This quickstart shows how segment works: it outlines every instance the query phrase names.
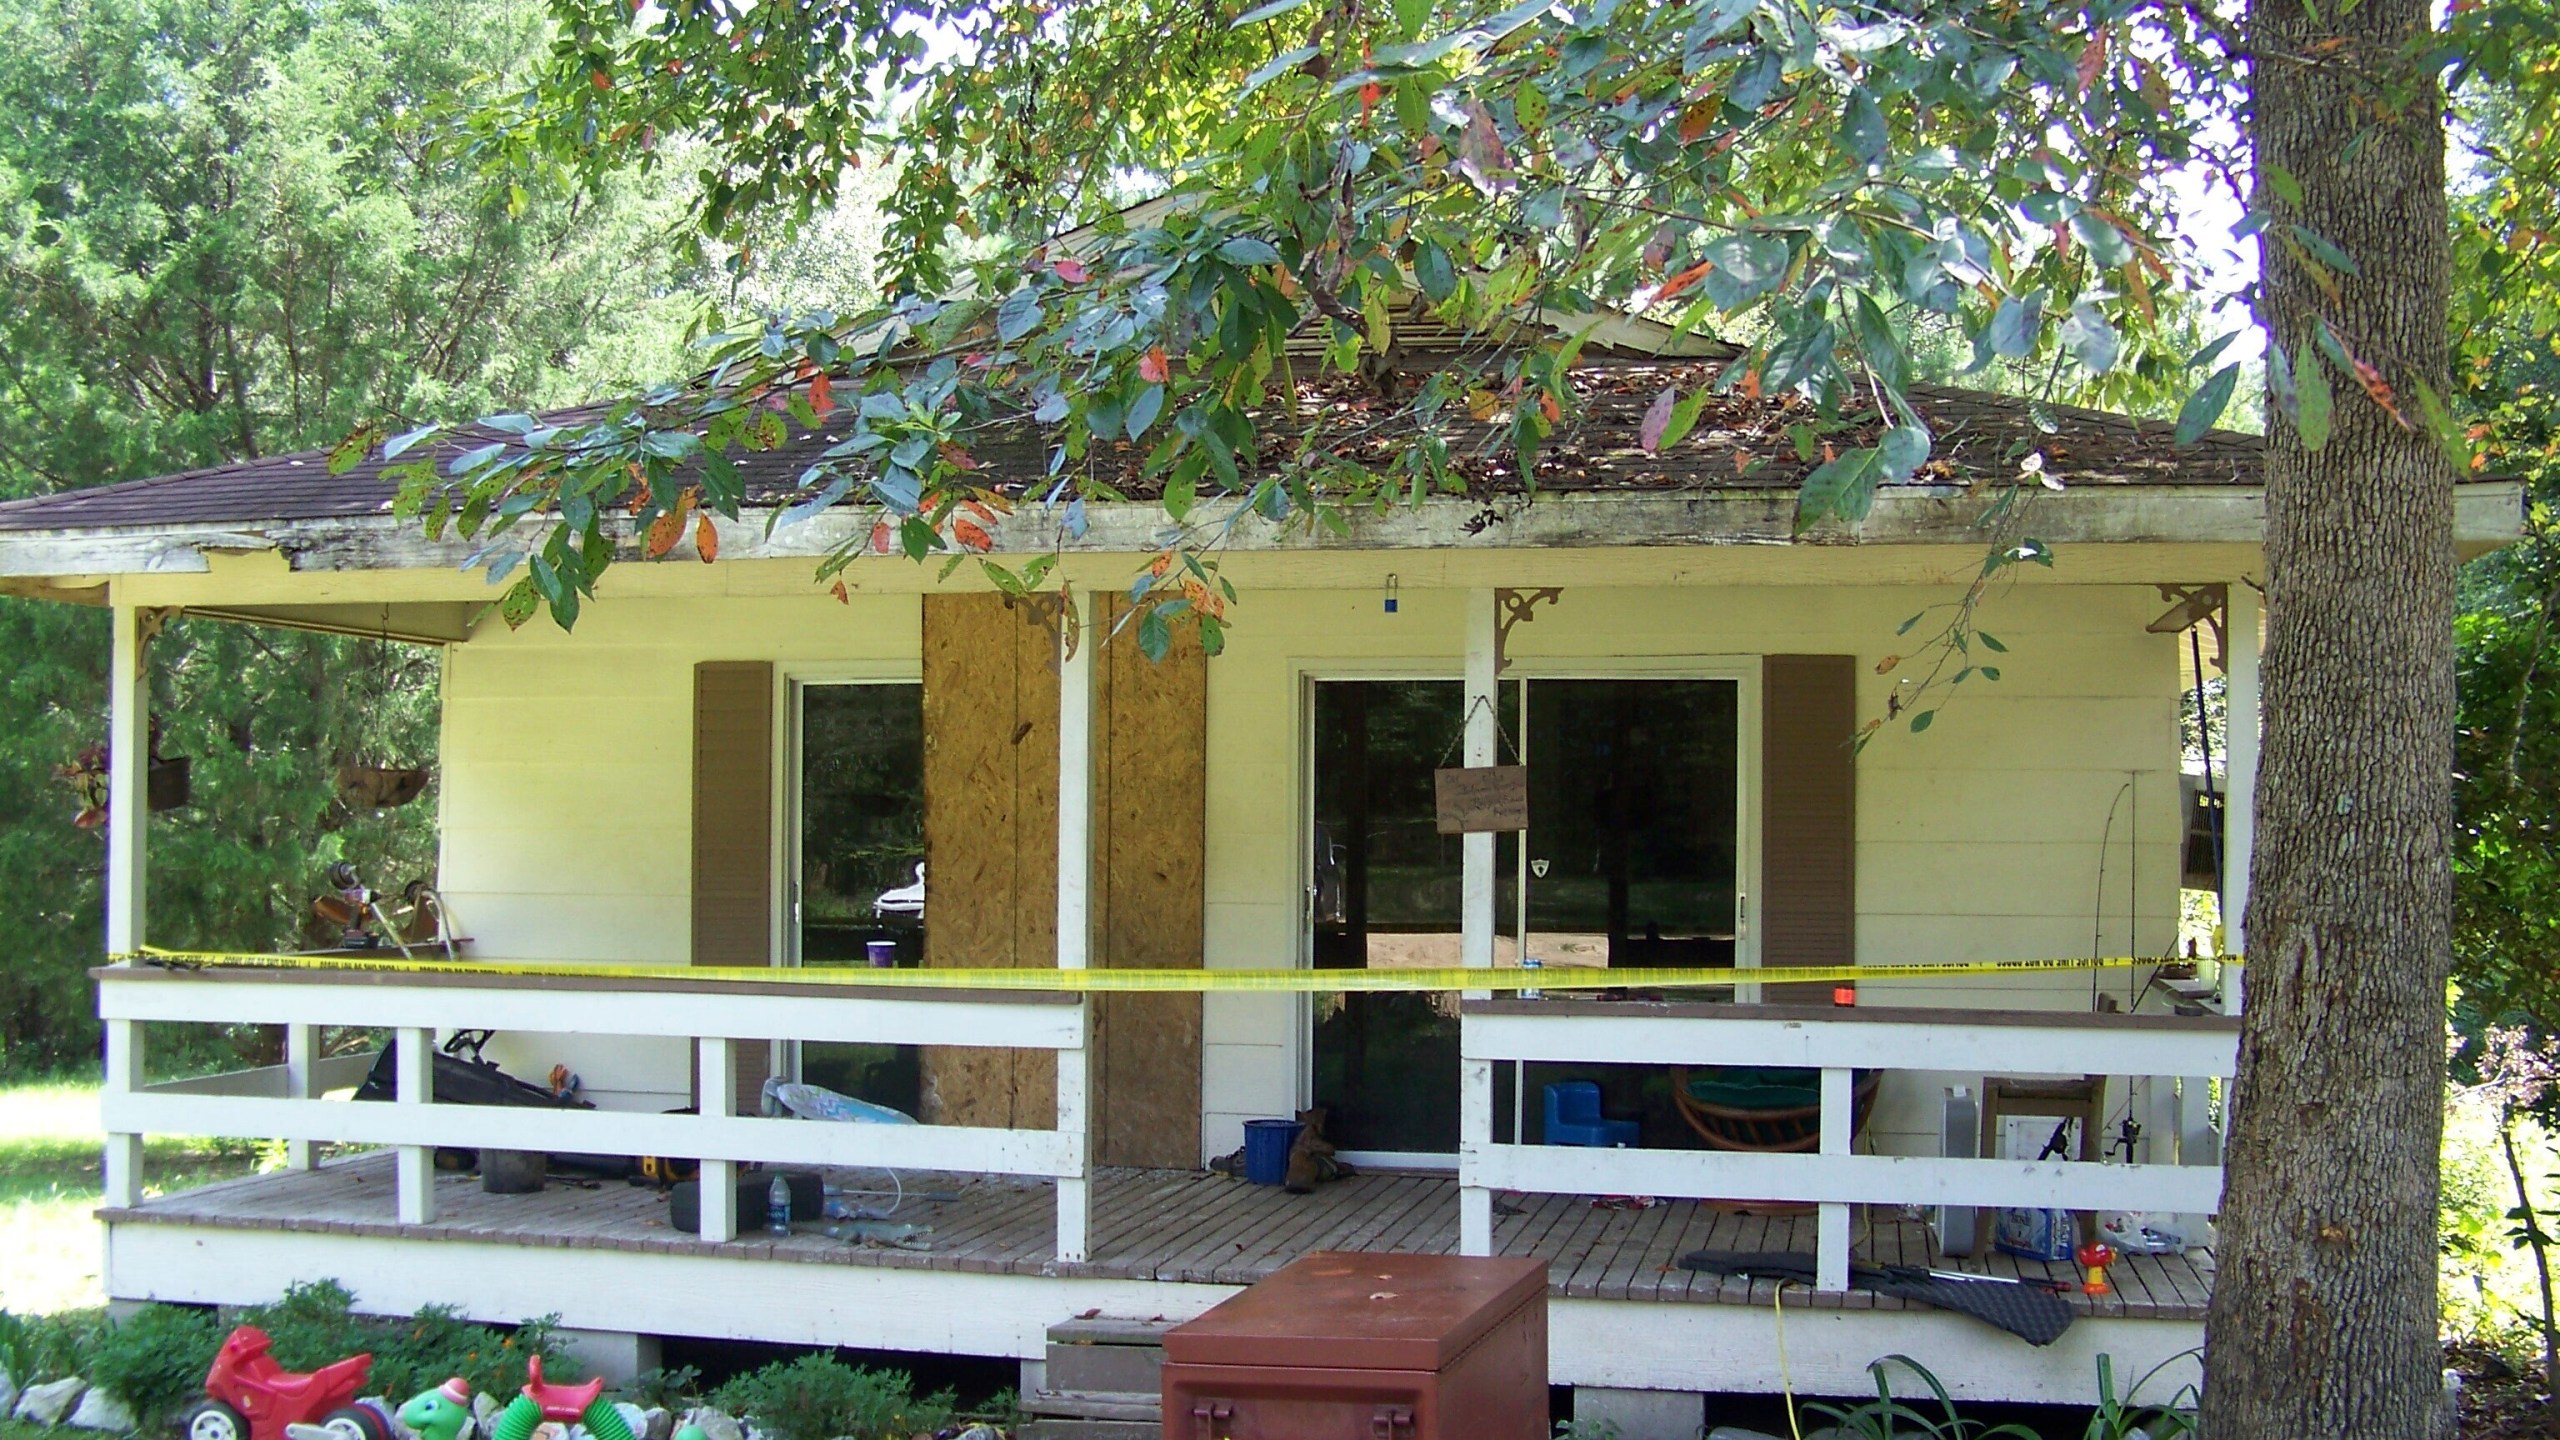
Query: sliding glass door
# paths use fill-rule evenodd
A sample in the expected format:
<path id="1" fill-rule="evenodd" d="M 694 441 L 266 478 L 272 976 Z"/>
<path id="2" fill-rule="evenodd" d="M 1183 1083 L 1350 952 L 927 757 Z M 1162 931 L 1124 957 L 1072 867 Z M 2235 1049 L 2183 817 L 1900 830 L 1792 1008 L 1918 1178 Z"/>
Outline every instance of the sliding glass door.
<path id="1" fill-rule="evenodd" d="M 793 796 L 790 932 L 793 958 L 804 967 L 869 966 L 875 950 L 901 967 L 921 964 L 925 926 L 922 689 L 915 683 L 797 683 L 792 687 L 796 764 Z M 916 1048 L 911 1046 L 811 1043 L 800 1046 L 799 1071 L 802 1080 L 914 1114 L 920 1087 Z"/>
<path id="2" fill-rule="evenodd" d="M 1546 966 L 1722 965 L 1735 961 L 1743 875 L 1740 683 L 1726 679 L 1559 679 L 1506 682 L 1501 715 L 1507 754 L 1526 757 L 1530 796 L 1529 831 L 1497 838 L 1497 965 L 1514 964 L 1523 950 Z M 1458 965 L 1462 838 L 1436 830 L 1433 771 L 1456 761 L 1463 697 L 1459 682 L 1439 680 L 1323 680 L 1314 685 L 1309 905 L 1312 963 L 1319 969 Z M 1443 1155 L 1456 1149 L 1458 1020 L 1452 994 L 1318 994 L 1310 1046 L 1313 1102 L 1327 1110 L 1330 1137 L 1344 1149 L 1378 1154 Z"/>

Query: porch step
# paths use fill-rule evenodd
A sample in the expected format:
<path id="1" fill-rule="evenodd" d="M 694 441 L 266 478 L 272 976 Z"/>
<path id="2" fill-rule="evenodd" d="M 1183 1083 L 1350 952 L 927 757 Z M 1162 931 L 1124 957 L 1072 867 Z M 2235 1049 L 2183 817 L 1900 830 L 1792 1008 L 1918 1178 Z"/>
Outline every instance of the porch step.
<path id="1" fill-rule="evenodd" d="M 1172 1324 L 1161 1320 L 1134 1320 L 1094 1317 L 1063 1321 L 1047 1330 L 1045 1385 L 1052 1391 L 1133 1394 L 1154 1397 L 1159 1393 L 1163 1360 L 1162 1337 Z"/>
<path id="2" fill-rule="evenodd" d="M 1047 1330 L 1044 1385 L 1025 1395 L 1021 1406 L 1028 1421 L 1020 1431 L 1021 1440 L 1155 1440 L 1161 1428 L 1160 1381 L 1163 1360 L 1162 1339 L 1172 1322 L 1159 1319 L 1138 1320 L 1096 1316 L 1061 1321 Z"/>
<path id="3" fill-rule="evenodd" d="M 1012 1432 L 1017 1440 L 1161 1440 L 1161 1421 L 1057 1420 L 1035 1420 L 1024 1423 Z"/>
<path id="4" fill-rule="evenodd" d="M 1024 1414 L 1045 1419 L 1143 1422 L 1159 1424 L 1161 1415 L 1160 1396 L 1129 1394 L 1098 1394 L 1087 1392 L 1067 1392 L 1043 1389 L 1033 1391 L 1021 1401 Z"/>

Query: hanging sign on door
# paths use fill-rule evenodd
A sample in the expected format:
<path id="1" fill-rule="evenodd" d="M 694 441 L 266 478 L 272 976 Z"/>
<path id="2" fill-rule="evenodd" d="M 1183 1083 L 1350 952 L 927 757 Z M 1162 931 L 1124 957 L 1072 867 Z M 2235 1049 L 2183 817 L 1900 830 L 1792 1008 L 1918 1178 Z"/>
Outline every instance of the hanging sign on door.
<path id="1" fill-rule="evenodd" d="M 1435 772 L 1437 831 L 1443 834 L 1520 831 L 1528 829 L 1528 791 L 1526 767 L 1517 765 L 1439 768 Z"/>

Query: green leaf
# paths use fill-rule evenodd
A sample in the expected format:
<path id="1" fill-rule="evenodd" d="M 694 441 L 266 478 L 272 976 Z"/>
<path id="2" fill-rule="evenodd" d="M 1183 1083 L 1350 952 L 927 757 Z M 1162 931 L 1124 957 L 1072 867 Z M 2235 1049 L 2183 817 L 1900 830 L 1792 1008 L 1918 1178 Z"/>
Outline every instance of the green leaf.
<path id="1" fill-rule="evenodd" d="M 1791 258 L 1788 244 L 1777 236 L 1755 233 L 1739 233 L 1722 237 L 1701 248 L 1700 258 L 1714 266 L 1703 279 L 1703 286 L 1712 301 L 1722 310 L 1734 310 L 1776 289 L 1784 281 Z"/>
<path id="2" fill-rule="evenodd" d="M 2303 202 L 2303 193 L 2297 179 L 2285 168 L 2261 162 L 2257 174 L 2284 203 L 2299 208 Z"/>
<path id="3" fill-rule="evenodd" d="M 1239 29 L 1266 21 L 1288 13 L 1305 5 L 1310 0 L 1269 0 L 1263 4 L 1255 7 L 1238 16 L 1231 24 L 1231 29 Z"/>
<path id="4" fill-rule="evenodd" d="M 1032 286 L 1024 286 L 1007 297 L 997 311 L 997 326 L 1000 339 L 1007 344 L 1014 342 L 1038 327 L 1044 316 L 1044 308 L 1038 292 Z"/>
<path id="5" fill-rule="evenodd" d="M 383 444 L 383 456 L 386 461 L 397 459 L 420 442 L 436 435 L 441 427 L 432 423 L 392 437 Z"/>
<path id="6" fill-rule="evenodd" d="M 1874 166 L 1882 162 L 1890 143 L 1889 127 L 1877 101 L 1868 89 L 1861 87 L 1852 91 L 1841 120 L 1839 135 L 1840 147 L 1862 165 Z"/>
<path id="7" fill-rule="evenodd" d="M 1319 53 L 1316 46 L 1300 46 L 1280 53 L 1250 74 L 1238 95 L 1238 99 L 1251 95 L 1271 80 L 1300 66 Z"/>
<path id="8" fill-rule="evenodd" d="M 1253 236 L 1235 236 L 1218 246 L 1218 255 L 1231 264 L 1247 266 L 1277 263 L 1281 258 L 1279 251 L 1265 239 Z"/>
<path id="9" fill-rule="evenodd" d="M 2007 653 L 2008 647 L 1988 632 L 1976 630 L 1973 637 L 1988 649 L 1998 653 Z"/>
<path id="10" fill-rule="evenodd" d="M 2360 274 L 2360 268 L 2350 256 L 2334 244 L 2307 227 L 2298 224 L 2289 227 L 2293 237 L 2320 263 L 2331 269 L 2351 276 Z"/>
<path id="11" fill-rule="evenodd" d="M 499 615 L 510 630 L 520 628 L 531 619 L 539 607 L 540 601 L 531 576 L 519 577 L 499 602 Z"/>
<path id="12" fill-rule="evenodd" d="M 1151 661 L 1161 662 L 1169 652 L 1172 638 L 1169 625 L 1160 606 L 1151 606 L 1140 618 L 1137 637 L 1142 652 Z"/>
<path id="13" fill-rule="evenodd" d="M 2094 374 L 2104 374 L 2112 370 L 2119 355 L 2120 343 L 2118 335 L 2094 302 L 2082 301 L 2074 306 L 2059 327 L 2059 338 L 2084 367 Z"/>
<path id="14" fill-rule="evenodd" d="M 1925 429 L 1912 425 L 1900 425 L 1888 430 L 1881 439 L 1878 450 L 1882 482 L 1893 483 L 1907 481 L 1929 458 L 1931 451 L 1931 437 Z"/>
<path id="15" fill-rule="evenodd" d="M 2318 451 L 2330 438 L 2334 408 L 2334 398 L 2324 364 L 2313 342 L 2307 340 L 2298 347 L 2294 368 L 2296 395 L 2295 429 L 2306 451 Z"/>
<path id="16" fill-rule="evenodd" d="M 1141 437 L 1160 415 L 1166 396 L 1165 386 L 1158 384 L 1148 384 L 1129 404 L 1125 419 L 1128 435 L 1133 441 Z"/>
<path id="17" fill-rule="evenodd" d="M 2022 297 L 2005 297 L 1994 314 L 1987 332 L 1990 347 L 1995 353 L 2006 358 L 2022 358 L 2032 351 L 2042 323 L 2043 292 L 2039 290 Z"/>
<path id="18" fill-rule="evenodd" d="M 1933 722 L 1937 711 L 1933 709 L 1919 712 L 1912 717 L 1909 727 L 1911 733 L 1917 734 L 1927 731 Z"/>
<path id="19" fill-rule="evenodd" d="M 1846 452 L 1820 466 L 1805 478 L 1799 497 L 1798 524 L 1799 530 L 1827 516 L 1854 523 L 1863 520 L 1872 508 L 1875 489 L 1882 476 L 1881 456 L 1877 448 L 1861 447 Z"/>
<path id="20" fill-rule="evenodd" d="M 2092 258 L 2101 268 L 2112 270 L 2133 260 L 2137 253 L 2134 243 L 2113 221 L 2085 209 L 2073 214 L 2070 223 L 2071 231 L 2089 251 Z"/>
<path id="21" fill-rule="evenodd" d="M 1453 263 L 1447 251 L 1436 242 L 1425 242 L 1418 249 L 1414 263 L 1416 279 L 1426 297 L 1435 304 L 1446 300 L 1454 293 L 1457 282 Z"/>
<path id="22" fill-rule="evenodd" d="M 2216 371 L 2182 406 L 2175 426 L 2174 443 L 2180 446 L 2192 445 L 2217 424 L 2232 398 L 2239 374 L 2239 365 L 2235 363 Z"/>

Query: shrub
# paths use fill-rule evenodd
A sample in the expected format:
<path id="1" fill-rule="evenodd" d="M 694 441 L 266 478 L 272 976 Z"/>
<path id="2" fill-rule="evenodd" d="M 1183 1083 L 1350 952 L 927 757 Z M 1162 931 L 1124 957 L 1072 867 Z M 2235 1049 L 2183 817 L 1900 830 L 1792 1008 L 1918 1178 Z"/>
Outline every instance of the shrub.
<path id="1" fill-rule="evenodd" d="M 844 1364 L 830 1354 L 818 1353 L 772 1365 L 732 1380 L 712 1393 L 711 1403 L 727 1413 L 753 1419 L 758 1429 L 778 1440 L 903 1440 L 914 1433 L 938 1431 L 951 1418 L 953 1395 L 947 1390 L 920 1398 L 913 1395 L 911 1378 L 900 1372 L 871 1370 Z"/>
<path id="2" fill-rule="evenodd" d="M 291 1286 L 277 1302 L 245 1311 L 239 1319 L 268 1331 L 276 1360 L 290 1370 L 307 1371 L 363 1350 L 375 1357 L 366 1389 L 399 1402 L 459 1374 L 476 1390 L 502 1398 L 512 1395 L 526 1382 L 526 1357 L 539 1354 L 549 1380 L 578 1379 L 579 1367 L 557 1347 L 551 1319 L 528 1321 L 511 1332 L 462 1319 L 448 1307 L 431 1306 L 404 1320 L 353 1316 L 351 1294 L 332 1279 Z"/>
<path id="3" fill-rule="evenodd" d="M 0 1309 L 0 1369 L 22 1385 L 78 1374 L 101 1320 L 98 1312 L 90 1311 L 41 1316 L 20 1316 Z"/>
<path id="4" fill-rule="evenodd" d="M 202 1395 L 205 1376 L 225 1330 L 212 1311 L 154 1303 L 100 1330 L 82 1371 L 87 1380 L 124 1403 L 144 1427 L 172 1417 Z"/>

